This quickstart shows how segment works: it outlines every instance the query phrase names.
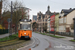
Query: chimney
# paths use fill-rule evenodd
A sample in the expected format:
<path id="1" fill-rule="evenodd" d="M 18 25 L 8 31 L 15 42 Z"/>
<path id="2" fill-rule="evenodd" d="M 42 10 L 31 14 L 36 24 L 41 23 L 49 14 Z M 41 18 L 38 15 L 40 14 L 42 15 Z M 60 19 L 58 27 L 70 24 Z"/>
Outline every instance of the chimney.
<path id="1" fill-rule="evenodd" d="M 55 12 L 54 10 L 54 14 L 55 16 Z"/>
<path id="2" fill-rule="evenodd" d="M 72 10 L 72 8 L 69 9 Z"/>

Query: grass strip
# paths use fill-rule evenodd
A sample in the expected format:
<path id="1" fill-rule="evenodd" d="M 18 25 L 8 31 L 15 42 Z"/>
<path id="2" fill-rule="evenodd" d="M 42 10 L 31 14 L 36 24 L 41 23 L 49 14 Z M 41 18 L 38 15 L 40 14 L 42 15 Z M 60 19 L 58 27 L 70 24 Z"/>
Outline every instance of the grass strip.
<path id="1" fill-rule="evenodd" d="M 41 33 L 39 34 L 46 35 L 45 33 Z"/>
<path id="2" fill-rule="evenodd" d="M 48 35 L 55 38 L 64 38 L 64 37 L 53 35 Z"/>
<path id="3" fill-rule="evenodd" d="M 5 47 L 17 44 L 25 42 L 26 41 L 16 41 L 14 42 L 7 43 L 3 44 L 0 44 L 0 47 Z"/>
<path id="4" fill-rule="evenodd" d="M 3 42 L 0 42 L 0 46 L 2 44 L 5 44 L 18 41 L 20 40 L 17 38 L 15 39 Z"/>
<path id="5" fill-rule="evenodd" d="M 40 34 L 50 36 L 56 38 L 64 38 L 64 37 L 53 35 L 48 34 L 44 33 L 40 33 Z"/>
<path id="6" fill-rule="evenodd" d="M 11 40 L 12 40 L 18 37 L 18 33 L 16 34 L 14 34 L 14 35 L 2 38 L 0 38 L 0 42 Z"/>
<path id="7" fill-rule="evenodd" d="M 71 40 L 69 41 L 75 42 L 75 40 Z"/>
<path id="8" fill-rule="evenodd" d="M 38 33 L 40 32 L 36 32 L 34 33 Z"/>

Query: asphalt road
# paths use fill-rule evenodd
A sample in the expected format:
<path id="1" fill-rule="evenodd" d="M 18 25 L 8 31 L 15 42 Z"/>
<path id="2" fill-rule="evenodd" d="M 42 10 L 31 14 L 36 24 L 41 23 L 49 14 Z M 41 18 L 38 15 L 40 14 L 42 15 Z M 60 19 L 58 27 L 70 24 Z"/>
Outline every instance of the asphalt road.
<path id="1" fill-rule="evenodd" d="M 33 43 L 22 48 L 19 50 L 75 50 L 75 42 L 72 42 L 68 40 L 65 38 L 54 38 L 49 36 L 43 35 L 42 35 L 38 33 L 33 32 L 32 35 L 33 36 L 31 40 L 33 39 Z"/>
<path id="2" fill-rule="evenodd" d="M 66 38 L 54 38 L 49 36 L 43 35 L 42 35 L 38 33 L 33 32 L 32 35 L 33 36 L 31 40 L 35 41 L 33 43 L 33 44 L 26 46 L 25 47 L 27 48 L 23 49 L 21 50 L 30 50 L 28 49 L 33 50 L 75 50 L 75 42 L 68 41 Z M 0 35 L 0 38 L 4 37 L 9 35 L 10 34 L 6 34 L 4 35 Z"/>
<path id="3" fill-rule="evenodd" d="M 60 39 L 62 38 L 54 38 L 49 36 L 43 35 L 36 33 L 33 32 L 32 36 L 35 38 L 35 45 L 34 43 L 31 47 L 30 46 L 31 50 L 75 50 L 75 42 L 71 42 L 67 40 L 64 40 L 64 38 Z"/>

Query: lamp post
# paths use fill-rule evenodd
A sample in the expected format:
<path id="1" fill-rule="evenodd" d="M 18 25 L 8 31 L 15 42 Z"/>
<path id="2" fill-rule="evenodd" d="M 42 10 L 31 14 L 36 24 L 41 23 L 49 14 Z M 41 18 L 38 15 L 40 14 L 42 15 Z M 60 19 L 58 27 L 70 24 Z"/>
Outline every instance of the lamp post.
<path id="1" fill-rule="evenodd" d="M 49 34 L 50 32 L 50 17 L 49 19 Z"/>
<path id="2" fill-rule="evenodd" d="M 73 18 L 74 22 L 74 41 L 75 39 L 75 17 Z"/>

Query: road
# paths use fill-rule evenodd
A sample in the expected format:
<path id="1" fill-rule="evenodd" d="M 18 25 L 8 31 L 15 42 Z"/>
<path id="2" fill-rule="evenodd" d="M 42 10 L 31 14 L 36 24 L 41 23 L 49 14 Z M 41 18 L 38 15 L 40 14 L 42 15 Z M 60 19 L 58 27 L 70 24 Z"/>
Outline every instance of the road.
<path id="1" fill-rule="evenodd" d="M 59 38 L 54 38 L 49 36 L 43 35 L 36 33 L 33 32 L 32 36 L 34 36 L 31 38 L 34 38 L 34 44 L 27 48 L 29 50 L 29 49 L 32 50 L 75 50 L 75 42 L 71 42 L 67 40 L 65 40 L 62 38 L 63 39 Z M 26 50 L 26 49 L 25 48 L 25 50 Z"/>

